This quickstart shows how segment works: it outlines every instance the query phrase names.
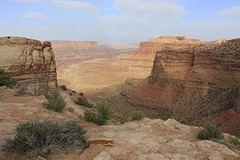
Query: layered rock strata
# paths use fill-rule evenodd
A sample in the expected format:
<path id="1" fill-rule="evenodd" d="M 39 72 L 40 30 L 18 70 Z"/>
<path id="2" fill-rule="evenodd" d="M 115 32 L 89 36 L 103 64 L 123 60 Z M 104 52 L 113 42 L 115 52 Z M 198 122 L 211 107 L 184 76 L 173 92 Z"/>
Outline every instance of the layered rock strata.
<path id="1" fill-rule="evenodd" d="M 21 37 L 2 37 L 0 40 L 0 53 L 1 57 L 0 62 L 0 69 L 4 69 L 6 71 L 10 73 L 11 77 L 17 80 L 18 84 L 31 86 L 35 88 L 35 89 L 40 87 L 47 89 L 45 90 L 52 89 L 56 89 L 57 85 L 57 77 L 55 61 L 55 57 L 50 42 L 45 42 L 41 43 L 40 41 Z"/>
<path id="2" fill-rule="evenodd" d="M 140 87 L 130 94 L 126 94 L 130 103 L 143 106 L 151 110 L 157 110 L 160 117 L 164 118 L 173 117 L 185 123 L 192 124 L 204 124 L 206 121 L 213 120 L 221 125 L 232 117 L 235 116 L 238 109 L 239 103 L 240 75 L 240 48 L 236 40 L 228 41 L 219 46 L 213 46 L 203 45 L 198 47 L 180 50 L 166 49 L 157 52 L 155 58 L 151 75 L 148 83 Z M 234 111 L 228 111 L 224 114 L 222 114 L 225 111 L 230 109 Z M 225 118 L 221 118 L 221 114 Z M 239 134 L 235 132 L 232 134 Z M 222 120 L 219 122 L 219 118 Z"/>

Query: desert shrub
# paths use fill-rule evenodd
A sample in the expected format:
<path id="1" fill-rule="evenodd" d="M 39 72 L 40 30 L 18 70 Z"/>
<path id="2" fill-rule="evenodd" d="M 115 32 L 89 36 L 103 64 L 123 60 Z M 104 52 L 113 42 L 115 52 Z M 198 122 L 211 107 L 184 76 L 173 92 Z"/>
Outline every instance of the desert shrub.
<path id="1" fill-rule="evenodd" d="M 14 86 L 15 94 L 16 95 L 18 96 L 23 95 L 37 96 L 42 95 L 48 91 L 49 90 L 48 83 L 48 78 L 46 76 L 42 75 L 38 76 L 37 75 L 34 79 L 28 80 L 23 81 L 25 82 L 18 83 L 18 84 Z"/>
<path id="2" fill-rule="evenodd" d="M 83 117 L 86 121 L 95 123 L 96 124 L 101 125 L 105 125 L 107 121 L 111 119 L 113 116 L 110 105 L 106 103 L 99 103 L 101 104 L 97 104 L 96 109 L 96 111 L 95 112 L 91 111 L 87 111 L 84 113 L 84 117 Z"/>
<path id="3" fill-rule="evenodd" d="M 131 114 L 131 118 L 132 122 L 134 120 L 140 120 L 144 118 L 144 114 L 140 111 L 133 111 Z"/>
<path id="4" fill-rule="evenodd" d="M 204 126 L 202 130 L 198 133 L 198 138 L 203 140 L 218 139 L 222 139 L 223 137 L 222 133 L 221 132 L 216 125 L 212 124 L 214 123 L 207 122 Z"/>
<path id="5" fill-rule="evenodd" d="M 44 95 L 46 99 L 46 101 L 42 104 L 48 109 L 50 109 L 56 112 L 62 112 L 65 106 L 66 106 L 66 102 L 64 102 L 64 98 L 62 97 L 58 91 L 54 91 L 56 92 L 51 92 Z"/>
<path id="6" fill-rule="evenodd" d="M 80 96 L 84 96 L 84 93 L 82 92 L 79 93 Z"/>
<path id="7" fill-rule="evenodd" d="M 65 85 L 63 85 L 60 87 L 64 90 L 68 90 L 67 89 Z"/>
<path id="8" fill-rule="evenodd" d="M 72 96 L 72 93 L 70 91 L 69 95 Z"/>
<path id="9" fill-rule="evenodd" d="M 45 158 L 51 156 L 49 155 L 55 154 L 59 152 L 68 153 L 77 147 L 82 147 L 82 152 L 88 145 L 87 140 L 85 136 L 86 131 L 74 121 L 54 122 L 48 121 L 50 120 L 45 120 L 41 122 L 37 120 L 35 121 L 27 122 L 16 127 L 16 133 L 15 137 L 11 139 L 7 139 L 3 146 L 3 150 L 10 152 L 15 152 L 19 154 L 30 154 L 34 153 Z"/>
<path id="10" fill-rule="evenodd" d="M 73 90 L 72 93 L 76 94 L 76 91 Z"/>
<path id="11" fill-rule="evenodd" d="M 12 88 L 14 84 L 15 86 L 16 82 L 14 79 L 11 79 L 9 73 L 4 71 L 2 68 L 0 71 L 0 86 L 4 86 L 11 87 Z"/>
<path id="12" fill-rule="evenodd" d="M 239 148 L 240 146 L 240 141 L 238 137 L 234 137 L 230 136 L 228 140 L 228 142 L 234 146 Z"/>
<path id="13" fill-rule="evenodd" d="M 83 115 L 84 120 L 88 121 L 89 122 L 94 122 L 95 124 L 96 118 L 96 113 L 95 113 L 91 111 L 87 110 L 88 111 L 84 112 L 84 117 Z"/>
<path id="14" fill-rule="evenodd" d="M 75 103 L 79 105 L 83 105 L 83 106 L 87 104 L 88 102 L 88 100 L 84 97 L 78 97 L 78 99 Z"/>
<path id="15" fill-rule="evenodd" d="M 92 108 L 93 106 L 94 105 L 88 102 L 87 98 L 83 97 L 78 97 L 78 99 L 75 103 L 79 105 L 81 105 L 88 108 Z"/>

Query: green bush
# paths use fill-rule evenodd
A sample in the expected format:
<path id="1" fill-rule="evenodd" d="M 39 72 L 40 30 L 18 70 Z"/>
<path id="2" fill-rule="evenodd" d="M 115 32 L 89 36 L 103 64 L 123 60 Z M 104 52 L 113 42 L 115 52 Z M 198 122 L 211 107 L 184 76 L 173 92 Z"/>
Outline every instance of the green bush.
<path id="1" fill-rule="evenodd" d="M 11 79 L 9 73 L 4 71 L 2 68 L 0 71 L 0 86 L 4 86 L 11 87 L 16 84 L 16 81 L 13 79 Z"/>
<path id="2" fill-rule="evenodd" d="M 144 118 L 144 114 L 140 111 L 133 111 L 131 114 L 131 118 L 132 122 L 134 120 L 140 120 Z"/>
<path id="3" fill-rule="evenodd" d="M 92 108 L 93 106 L 93 104 L 89 103 L 87 99 L 88 98 L 82 97 L 78 97 L 78 101 L 75 102 L 76 104 L 81 105 L 88 108 Z"/>
<path id="4" fill-rule="evenodd" d="M 88 111 L 84 112 L 84 117 L 83 115 L 84 120 L 88 121 L 89 122 L 95 122 L 96 120 L 96 114 L 94 112 L 86 110 Z"/>
<path id="5" fill-rule="evenodd" d="M 64 90 L 68 90 L 67 89 L 65 85 L 63 85 L 60 87 Z"/>
<path id="6" fill-rule="evenodd" d="M 37 120 L 35 121 L 27 122 L 16 127 L 16 133 L 15 137 L 11 139 L 7 139 L 3 146 L 3 150 L 10 152 L 15 152 L 19 154 L 29 154 L 34 153 L 45 158 L 49 157 L 50 155 L 55 154 L 59 152 L 68 153 L 77 147 L 82 147 L 82 152 L 88 145 L 87 140 L 85 136 L 86 131 L 74 121 L 57 122 L 53 122 L 46 120 L 42 122 Z"/>
<path id="7" fill-rule="evenodd" d="M 69 95 L 72 96 L 72 93 L 70 91 Z"/>
<path id="8" fill-rule="evenodd" d="M 204 126 L 202 130 L 198 133 L 198 138 L 204 140 L 218 139 L 222 139 L 223 137 L 222 133 L 221 132 L 216 125 L 215 125 L 211 123 L 207 122 Z"/>
<path id="9" fill-rule="evenodd" d="M 60 95 L 60 93 L 56 91 L 57 92 L 54 92 L 48 93 L 44 95 L 46 97 L 46 101 L 42 104 L 48 109 L 50 109 L 56 112 L 62 112 L 65 106 L 66 106 L 66 102 L 64 102 L 64 98 Z"/>
<path id="10" fill-rule="evenodd" d="M 72 93 L 76 94 L 76 91 L 73 90 Z"/>
<path id="11" fill-rule="evenodd" d="M 78 94 L 81 96 L 84 96 L 84 93 L 82 92 Z"/>
<path id="12" fill-rule="evenodd" d="M 83 105 L 83 106 L 87 104 L 88 102 L 88 100 L 84 97 L 78 97 L 78 101 L 74 102 L 79 105 Z"/>
<path id="13" fill-rule="evenodd" d="M 238 137 L 234 137 L 230 136 L 228 140 L 228 142 L 234 146 L 240 146 L 240 142 Z"/>
<path id="14" fill-rule="evenodd" d="M 105 125 L 107 121 L 111 119 L 113 116 L 111 109 L 111 107 L 106 103 L 101 103 L 96 106 L 96 112 L 88 111 L 87 110 L 84 114 L 84 117 L 83 117 L 86 121 L 95 123 L 96 124 L 101 125 Z"/>

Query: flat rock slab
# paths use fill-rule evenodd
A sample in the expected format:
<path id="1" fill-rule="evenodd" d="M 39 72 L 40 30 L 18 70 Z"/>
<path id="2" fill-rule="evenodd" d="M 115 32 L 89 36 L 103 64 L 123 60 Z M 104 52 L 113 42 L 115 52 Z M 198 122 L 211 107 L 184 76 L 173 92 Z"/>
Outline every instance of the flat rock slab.
<path id="1" fill-rule="evenodd" d="M 107 138 L 97 138 L 93 139 L 89 139 L 88 142 L 90 144 L 104 144 L 113 143 L 113 139 Z"/>

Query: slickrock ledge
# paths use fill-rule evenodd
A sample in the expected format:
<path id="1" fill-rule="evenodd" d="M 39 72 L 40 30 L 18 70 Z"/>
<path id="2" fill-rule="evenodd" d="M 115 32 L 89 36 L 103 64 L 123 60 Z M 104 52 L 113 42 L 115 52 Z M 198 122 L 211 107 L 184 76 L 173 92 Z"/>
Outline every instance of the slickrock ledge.
<path id="1" fill-rule="evenodd" d="M 102 127 L 106 130 L 102 133 L 102 137 L 107 138 L 113 139 L 114 143 L 112 147 L 107 148 L 98 155 L 94 160 L 110 160 L 119 159 L 144 160 L 148 159 L 155 160 L 171 160 L 175 159 L 198 160 L 210 160 L 214 159 L 223 160 L 221 159 L 235 160 L 238 156 L 238 154 L 228 148 L 224 145 L 210 141 L 206 140 L 200 140 L 196 138 L 200 128 L 191 126 L 184 125 L 179 123 L 173 119 L 169 119 L 165 121 L 158 119 L 153 120 L 145 118 L 144 120 L 138 121 L 128 122 L 122 125 L 116 126 L 110 125 Z"/>

